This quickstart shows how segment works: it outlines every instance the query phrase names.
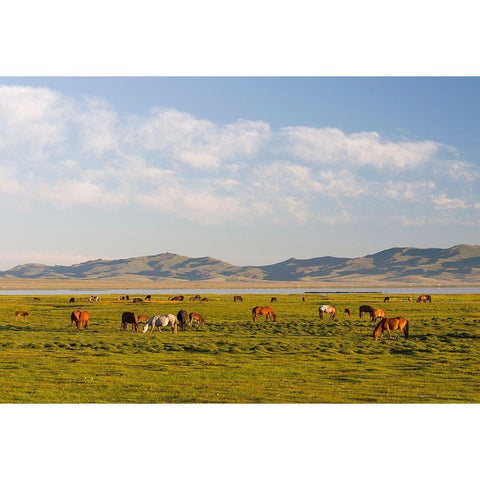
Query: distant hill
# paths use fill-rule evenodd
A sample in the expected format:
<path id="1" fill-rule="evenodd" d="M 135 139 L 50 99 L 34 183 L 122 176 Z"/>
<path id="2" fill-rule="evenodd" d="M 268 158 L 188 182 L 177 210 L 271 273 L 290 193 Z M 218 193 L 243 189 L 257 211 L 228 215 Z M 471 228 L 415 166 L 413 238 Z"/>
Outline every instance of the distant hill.
<path id="1" fill-rule="evenodd" d="M 230 281 L 241 282 L 264 281 L 287 282 L 333 282 L 340 283 L 365 279 L 381 282 L 436 283 L 457 282 L 480 283 L 480 245 L 458 245 L 447 249 L 433 248 L 391 248 L 372 255 L 356 258 L 339 258 L 327 256 L 308 259 L 298 259 L 292 258 L 276 264 L 263 266 L 236 266 L 211 257 L 192 258 L 171 253 L 114 260 L 94 260 L 69 266 L 50 266 L 39 264 L 24 264 L 0 272 L 0 278 L 8 279 L 109 280 L 135 280 L 146 279 L 156 281 L 166 280 L 203 281 Z"/>

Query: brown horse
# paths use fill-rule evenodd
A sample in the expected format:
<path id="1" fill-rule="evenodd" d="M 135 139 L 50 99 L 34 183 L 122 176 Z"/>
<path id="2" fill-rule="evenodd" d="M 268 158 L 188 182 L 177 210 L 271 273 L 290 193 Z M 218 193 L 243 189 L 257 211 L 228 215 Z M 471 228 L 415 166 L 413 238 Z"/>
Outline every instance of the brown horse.
<path id="1" fill-rule="evenodd" d="M 359 318 L 361 319 L 363 314 L 366 313 L 368 313 L 373 322 L 374 320 L 374 311 L 375 311 L 373 307 L 367 305 L 363 305 L 359 307 Z"/>
<path id="2" fill-rule="evenodd" d="M 200 298 L 202 299 L 199 301 L 203 302 L 201 303 L 206 302 L 210 300 L 206 297 L 202 297 L 204 298 Z"/>
<path id="3" fill-rule="evenodd" d="M 263 307 L 257 306 L 252 309 L 252 320 L 254 321 L 258 319 L 259 315 L 263 316 L 267 319 L 273 319 L 275 322 L 277 319 L 277 317 L 271 307 L 267 306 Z"/>
<path id="4" fill-rule="evenodd" d="M 124 312 L 122 313 L 122 317 L 121 328 L 127 332 L 128 324 L 132 324 L 132 333 L 134 330 L 137 334 L 138 332 L 138 319 L 135 313 L 133 312 Z"/>
<path id="5" fill-rule="evenodd" d="M 379 336 L 382 337 L 385 330 L 387 331 L 390 339 L 392 339 L 390 331 L 400 329 L 401 334 L 403 334 L 406 340 L 408 339 L 409 333 L 409 325 L 408 320 L 402 317 L 396 317 L 394 318 L 383 318 L 375 327 L 373 332 L 373 336 L 374 340 L 377 340 Z"/>
<path id="6" fill-rule="evenodd" d="M 427 301 L 431 303 L 431 296 L 429 295 L 422 295 L 417 298 L 416 303 L 426 303 Z"/>
<path id="7" fill-rule="evenodd" d="M 350 319 L 351 315 L 351 312 L 349 308 L 345 308 L 344 313 L 344 318 L 346 318 Z"/>
<path id="8" fill-rule="evenodd" d="M 277 297 L 272 297 L 270 301 L 272 302 L 270 303 L 276 303 L 277 301 Z"/>
<path id="9" fill-rule="evenodd" d="M 197 326 L 199 324 L 203 326 L 205 326 L 205 322 L 203 318 L 200 314 L 192 312 L 192 313 L 189 314 L 189 327 L 191 327 L 194 320 L 195 321 L 197 322 Z"/>
<path id="10" fill-rule="evenodd" d="M 194 300 L 196 301 L 200 301 L 201 300 L 201 296 L 198 294 L 194 296 Z"/>
<path id="11" fill-rule="evenodd" d="M 326 314 L 330 315 L 331 320 L 335 320 L 336 318 L 337 312 L 335 307 L 331 305 L 321 305 L 319 308 L 319 318 L 323 320 L 323 315 Z"/>
<path id="12" fill-rule="evenodd" d="M 412 303 L 413 301 L 412 297 L 408 297 L 407 300 L 409 303 Z"/>
<path id="13" fill-rule="evenodd" d="M 18 318 L 18 317 L 22 317 L 24 319 L 29 316 L 30 316 L 30 313 L 25 311 L 16 311 L 15 315 L 15 320 L 19 319 Z"/>
<path id="14" fill-rule="evenodd" d="M 137 316 L 137 320 L 140 324 L 140 322 L 144 322 L 145 323 L 149 321 L 149 317 L 145 315 L 139 315 Z"/>
<path id="15" fill-rule="evenodd" d="M 133 298 L 132 303 L 143 303 L 143 299 L 136 297 L 137 298 Z"/>
<path id="16" fill-rule="evenodd" d="M 195 296 L 194 298 L 193 296 L 189 298 L 189 301 L 195 301 Z"/>
<path id="17" fill-rule="evenodd" d="M 374 314 L 372 320 L 373 321 L 374 321 L 379 318 L 382 319 L 386 317 L 385 314 L 384 310 L 380 309 L 376 309 L 374 310 Z"/>
<path id="18" fill-rule="evenodd" d="M 182 309 L 177 313 L 177 319 L 181 330 L 184 331 L 187 323 L 188 314 L 186 310 Z"/>
<path id="19" fill-rule="evenodd" d="M 39 302 L 42 300 L 38 297 L 34 297 L 33 300 L 34 301 Z"/>
<path id="20" fill-rule="evenodd" d="M 88 329 L 89 315 L 88 311 L 82 311 L 76 310 L 72 312 L 71 317 L 71 324 L 72 328 L 74 325 L 78 328 L 76 329 L 80 329 L 84 328 L 85 330 Z"/>
<path id="21" fill-rule="evenodd" d="M 243 302 L 243 298 L 241 296 L 237 295 L 233 297 L 233 301 L 236 302 Z"/>
<path id="22" fill-rule="evenodd" d="M 383 301 L 384 303 L 388 303 L 390 301 L 390 297 L 385 297 Z"/>

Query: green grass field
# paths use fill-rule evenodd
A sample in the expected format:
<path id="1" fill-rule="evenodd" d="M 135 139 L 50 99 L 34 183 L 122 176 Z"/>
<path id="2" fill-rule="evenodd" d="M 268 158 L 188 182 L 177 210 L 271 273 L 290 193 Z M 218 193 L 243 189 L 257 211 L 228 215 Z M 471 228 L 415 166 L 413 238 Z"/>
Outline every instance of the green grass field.
<path id="1" fill-rule="evenodd" d="M 99 303 L 69 304 L 67 296 L 45 296 L 35 303 L 32 296 L 0 296 L 0 402 L 7 403 L 324 403 L 393 403 L 471 403 L 480 401 L 480 295 L 435 295 L 431 304 L 411 304 L 406 301 L 407 295 L 391 295 L 391 303 L 383 304 L 383 294 L 332 295 L 307 295 L 305 304 L 298 295 L 277 295 L 278 303 L 273 305 L 279 321 L 251 320 L 251 307 L 270 304 L 270 295 L 243 295 L 244 303 L 233 303 L 233 295 L 209 295 L 210 302 L 166 302 L 166 296 L 153 296 L 153 302 L 140 305 L 118 301 L 116 296 L 102 296 Z M 120 330 L 121 313 L 127 310 L 146 315 L 176 313 L 182 308 L 202 314 L 207 322 L 206 327 L 190 328 L 175 335 L 167 326 L 161 333 L 137 334 Z M 387 336 L 376 342 L 372 339 L 372 326 L 369 318 L 358 319 L 358 306 L 368 304 L 385 310 L 387 316 L 404 316 L 410 321 L 410 340 L 389 340 Z M 88 309 L 91 317 L 89 331 L 79 331 L 70 327 L 70 314 L 74 307 Z M 331 302 L 338 308 L 339 318 L 336 322 L 318 319 L 318 305 Z M 25 320 L 15 320 L 15 310 L 31 311 L 31 316 Z M 347 306 L 353 313 L 351 320 L 344 319 L 342 313 Z"/>

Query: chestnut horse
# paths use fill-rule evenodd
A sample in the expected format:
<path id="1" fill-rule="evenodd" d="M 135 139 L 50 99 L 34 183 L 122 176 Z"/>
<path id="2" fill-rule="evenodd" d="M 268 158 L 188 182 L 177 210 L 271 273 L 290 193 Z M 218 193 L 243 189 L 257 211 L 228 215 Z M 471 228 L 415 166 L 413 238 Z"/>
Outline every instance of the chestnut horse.
<path id="1" fill-rule="evenodd" d="M 203 318 L 200 314 L 192 312 L 192 313 L 189 314 L 189 325 L 191 328 L 193 321 L 196 321 L 198 326 L 198 324 L 205 326 L 205 322 Z"/>
<path id="2" fill-rule="evenodd" d="M 267 319 L 273 319 L 275 322 L 277 319 L 277 317 L 271 307 L 267 306 L 262 307 L 258 306 L 252 309 L 252 320 L 254 321 L 258 319 L 259 315 L 263 316 Z"/>
<path id="3" fill-rule="evenodd" d="M 351 315 L 351 313 L 350 309 L 346 308 L 345 307 L 344 314 L 344 318 L 346 318 L 350 319 Z"/>
<path id="4" fill-rule="evenodd" d="M 416 303 L 426 303 L 427 301 L 431 303 L 431 296 L 429 295 L 422 295 L 417 298 Z"/>
<path id="5" fill-rule="evenodd" d="M 72 312 L 71 317 L 71 326 L 75 325 L 78 329 L 82 329 L 83 328 L 86 330 L 88 327 L 89 318 L 89 314 L 87 310 L 83 311 L 76 310 Z"/>
<path id="6" fill-rule="evenodd" d="M 372 320 L 374 323 L 377 318 L 378 318 L 382 319 L 386 317 L 385 314 L 384 310 L 380 309 L 375 309 L 374 312 Z"/>
<path id="7" fill-rule="evenodd" d="M 331 320 L 335 320 L 337 312 L 335 307 L 331 305 L 321 305 L 319 308 L 319 318 L 323 320 L 323 315 L 326 314 L 330 315 Z"/>
<path id="8" fill-rule="evenodd" d="M 30 313 L 25 311 L 17 311 L 15 315 L 17 316 L 15 318 L 17 321 L 18 317 L 23 317 L 23 319 L 24 319 L 29 316 L 30 316 Z"/>
<path id="9" fill-rule="evenodd" d="M 409 333 L 409 325 L 408 320 L 402 317 L 396 317 L 394 318 L 383 318 L 375 327 L 373 332 L 373 336 L 374 340 L 377 340 L 379 336 L 382 337 L 385 330 L 387 331 L 390 339 L 392 339 L 390 331 L 400 329 L 401 334 L 403 334 L 406 340 L 408 339 Z"/>
<path id="10" fill-rule="evenodd" d="M 236 302 L 243 302 L 243 298 L 241 296 L 237 295 L 233 297 L 233 301 Z"/>

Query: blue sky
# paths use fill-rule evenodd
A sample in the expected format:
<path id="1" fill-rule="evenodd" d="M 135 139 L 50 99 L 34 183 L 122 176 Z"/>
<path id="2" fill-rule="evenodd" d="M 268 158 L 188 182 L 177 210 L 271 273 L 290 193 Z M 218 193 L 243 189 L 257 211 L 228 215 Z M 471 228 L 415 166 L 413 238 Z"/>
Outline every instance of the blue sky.
<path id="1" fill-rule="evenodd" d="M 7 77 L 0 80 L 0 207 L 4 229 L 0 259 L 0 268 L 30 261 L 69 264 L 91 258 L 118 258 L 169 251 L 192 256 L 211 255 L 237 264 L 266 264 L 294 256 L 301 258 L 327 255 L 355 257 L 393 246 L 445 247 L 460 243 L 479 243 L 480 204 L 479 191 L 480 104 L 479 78 L 163 78 Z"/>

